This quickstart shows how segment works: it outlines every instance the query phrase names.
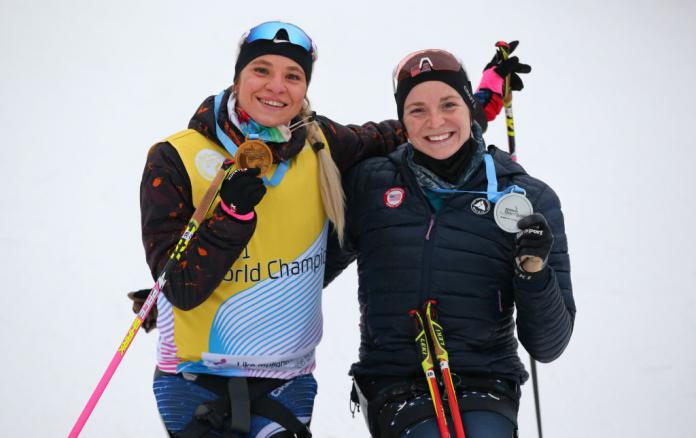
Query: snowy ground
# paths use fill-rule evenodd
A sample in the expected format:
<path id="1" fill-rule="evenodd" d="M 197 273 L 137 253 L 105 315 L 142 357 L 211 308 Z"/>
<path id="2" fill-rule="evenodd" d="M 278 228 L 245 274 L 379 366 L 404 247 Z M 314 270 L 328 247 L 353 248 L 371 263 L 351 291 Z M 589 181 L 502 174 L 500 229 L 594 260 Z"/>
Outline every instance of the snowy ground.
<path id="1" fill-rule="evenodd" d="M 66 436 L 132 320 L 125 292 L 151 285 L 139 237 L 138 185 L 148 146 L 183 127 L 203 97 L 218 92 L 232 81 L 236 42 L 243 30 L 263 20 L 283 18 L 303 26 L 319 44 L 320 56 L 309 92 L 316 110 L 344 123 L 395 117 L 389 77 L 394 64 L 407 52 L 424 47 L 442 47 L 461 55 L 475 83 L 498 39 L 521 39 L 519 55 L 534 68 L 514 102 L 520 159 L 530 172 L 551 184 L 562 198 L 572 255 L 574 287 L 578 310 L 576 330 L 568 350 L 557 362 L 539 367 L 543 421 L 547 437 L 686 437 L 696 431 L 696 270 L 693 262 L 695 205 L 690 183 L 696 150 L 694 131 L 696 91 L 693 84 L 696 8 L 690 1 L 480 2 L 445 1 L 248 2 L 120 1 L 0 1 L 0 123 L 5 153 L 0 163 L 0 188 L 4 202 L 0 254 L 2 279 L 0 348 L 5 352 L 0 372 L 0 421 L 3 437 Z M 313 425 L 316 437 L 365 437 L 363 421 L 349 417 L 347 368 L 357 355 L 356 275 L 352 268 L 324 293 L 325 337 L 318 351 L 319 392 Z M 164 437 L 150 388 L 156 334 L 139 334 L 83 432 L 84 437 Z M 522 437 L 535 437 L 533 399 L 527 386 L 520 417 Z M 500 121 L 489 128 L 488 142 L 504 146 L 504 128 Z"/>

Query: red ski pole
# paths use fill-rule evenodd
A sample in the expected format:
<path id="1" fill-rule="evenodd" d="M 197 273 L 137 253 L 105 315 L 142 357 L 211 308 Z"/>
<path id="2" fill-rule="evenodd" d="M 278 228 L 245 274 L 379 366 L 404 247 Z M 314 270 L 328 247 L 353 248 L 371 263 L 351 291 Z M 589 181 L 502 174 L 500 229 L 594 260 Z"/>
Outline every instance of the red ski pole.
<path id="1" fill-rule="evenodd" d="M 425 311 L 426 320 L 429 330 L 435 355 L 438 360 L 447 394 L 450 411 L 453 421 L 457 438 L 466 438 L 458 404 L 458 401 L 449 366 L 448 352 L 445 348 L 443 329 L 437 320 L 437 315 L 435 309 L 437 301 L 433 299 L 426 300 Z"/>
<path id="2" fill-rule="evenodd" d="M 415 340 L 422 360 L 421 364 L 425 374 L 433 403 L 437 422 L 440 432 L 441 438 L 450 438 L 450 435 L 445 415 L 442 401 L 438 387 L 438 384 L 434 369 L 433 361 L 428 342 L 423 320 L 418 310 L 412 310 L 408 313 L 413 318 L 416 325 L 417 333 Z"/>

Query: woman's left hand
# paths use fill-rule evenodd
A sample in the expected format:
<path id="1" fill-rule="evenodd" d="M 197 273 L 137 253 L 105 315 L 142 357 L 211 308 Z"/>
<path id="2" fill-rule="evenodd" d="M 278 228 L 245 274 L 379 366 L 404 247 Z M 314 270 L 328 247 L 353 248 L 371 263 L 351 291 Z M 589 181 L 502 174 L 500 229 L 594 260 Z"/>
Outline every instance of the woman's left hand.
<path id="1" fill-rule="evenodd" d="M 524 85 L 519 74 L 525 74 L 531 72 L 531 65 L 520 63 L 518 56 L 513 56 L 507 59 L 502 59 L 499 51 L 496 51 L 496 53 L 484 69 L 484 75 L 494 73 L 503 79 L 510 74 L 510 89 L 513 91 L 519 91 L 523 89 Z M 518 45 L 520 41 L 513 41 L 509 43 L 508 55 L 512 53 Z M 491 90 L 501 95 L 502 95 L 502 90 Z"/>
<path id="2" fill-rule="evenodd" d="M 135 314 L 139 313 L 151 291 L 150 289 L 141 289 L 141 290 L 130 292 L 126 295 L 133 301 L 132 309 Z M 156 303 L 152 307 L 146 318 L 142 322 L 142 327 L 146 332 L 150 332 L 154 328 L 156 328 L 157 317 L 158 311 Z"/>
<path id="3" fill-rule="evenodd" d="M 554 240 L 553 234 L 543 214 L 539 213 L 535 213 L 522 219 L 518 223 L 519 231 L 516 236 L 515 243 L 516 247 L 515 254 L 515 259 L 518 270 L 525 274 L 532 274 L 541 271 L 546 265 Z"/>

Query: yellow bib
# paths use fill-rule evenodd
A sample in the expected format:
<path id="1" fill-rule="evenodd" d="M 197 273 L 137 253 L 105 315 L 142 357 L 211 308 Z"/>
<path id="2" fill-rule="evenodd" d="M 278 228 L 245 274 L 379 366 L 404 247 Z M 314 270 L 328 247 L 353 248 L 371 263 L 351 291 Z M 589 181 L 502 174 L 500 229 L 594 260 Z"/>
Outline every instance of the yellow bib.
<path id="1" fill-rule="evenodd" d="M 160 313 L 158 320 L 171 322 L 161 327 L 160 368 L 171 371 L 175 363 L 177 372 L 186 371 L 227 375 L 291 377 L 313 367 L 314 350 L 321 336 L 321 313 L 320 296 L 323 279 L 328 224 L 319 192 L 318 158 L 310 145 L 306 144 L 300 153 L 290 160 L 287 172 L 279 185 L 267 188 L 267 193 L 255 209 L 257 217 L 256 229 L 246 248 L 230 268 L 223 281 L 206 301 L 190 311 L 177 310 L 160 295 L 158 306 Z M 194 206 L 198 205 L 223 160 L 231 157 L 224 149 L 194 130 L 185 130 L 166 139 L 177 151 L 190 178 Z M 269 178 L 277 169 L 275 163 L 269 173 Z"/>

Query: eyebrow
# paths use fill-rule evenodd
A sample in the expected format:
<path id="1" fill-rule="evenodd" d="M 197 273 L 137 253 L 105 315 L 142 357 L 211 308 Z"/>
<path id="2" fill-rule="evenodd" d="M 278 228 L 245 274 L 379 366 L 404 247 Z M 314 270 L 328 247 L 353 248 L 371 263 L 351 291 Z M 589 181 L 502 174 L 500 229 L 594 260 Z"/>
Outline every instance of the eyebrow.
<path id="1" fill-rule="evenodd" d="M 252 60 L 251 64 L 260 64 L 266 66 L 274 67 L 274 64 L 268 61 L 262 59 L 258 59 L 253 61 Z M 291 66 L 293 65 L 286 67 L 286 70 L 292 71 L 303 72 L 303 70 L 296 66 Z"/>
<path id="2" fill-rule="evenodd" d="M 441 102 L 446 101 L 453 98 L 455 99 L 460 96 L 452 94 L 453 95 L 448 95 L 441 98 L 440 101 Z M 425 103 L 420 101 L 415 101 L 417 102 L 413 102 L 406 106 L 406 107 L 410 107 L 416 105 L 425 105 Z"/>
<path id="3" fill-rule="evenodd" d="M 461 96 L 453 94 L 441 98 L 440 100 L 441 102 L 452 98 L 456 99 Z"/>

